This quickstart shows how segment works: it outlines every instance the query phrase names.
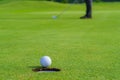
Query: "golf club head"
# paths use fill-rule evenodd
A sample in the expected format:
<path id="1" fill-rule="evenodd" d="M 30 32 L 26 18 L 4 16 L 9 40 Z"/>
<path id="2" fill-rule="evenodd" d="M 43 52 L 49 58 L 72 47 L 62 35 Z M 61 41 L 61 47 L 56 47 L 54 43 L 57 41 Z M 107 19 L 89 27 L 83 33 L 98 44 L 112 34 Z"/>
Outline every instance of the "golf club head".
<path id="1" fill-rule="evenodd" d="M 57 16 L 52 16 L 53 19 L 57 19 Z"/>

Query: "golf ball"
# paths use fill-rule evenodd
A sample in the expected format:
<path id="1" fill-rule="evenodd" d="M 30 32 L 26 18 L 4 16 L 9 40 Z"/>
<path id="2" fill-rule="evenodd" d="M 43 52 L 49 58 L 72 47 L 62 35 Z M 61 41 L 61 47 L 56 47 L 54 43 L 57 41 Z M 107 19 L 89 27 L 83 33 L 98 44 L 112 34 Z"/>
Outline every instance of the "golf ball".
<path id="1" fill-rule="evenodd" d="M 50 57 L 48 56 L 44 56 L 40 59 L 40 63 L 42 67 L 49 67 L 50 66 L 52 62 Z"/>
<path id="2" fill-rule="evenodd" d="M 56 16 L 52 16 L 53 20 L 54 19 L 58 18 Z"/>

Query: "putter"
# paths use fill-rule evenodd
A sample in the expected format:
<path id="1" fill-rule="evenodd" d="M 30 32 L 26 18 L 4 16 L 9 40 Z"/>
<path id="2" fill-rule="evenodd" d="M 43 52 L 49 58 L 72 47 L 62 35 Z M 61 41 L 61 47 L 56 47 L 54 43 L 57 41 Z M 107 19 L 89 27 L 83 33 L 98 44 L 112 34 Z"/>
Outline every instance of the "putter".
<path id="1" fill-rule="evenodd" d="M 64 13 L 69 9 L 70 9 L 70 8 L 73 4 L 78 2 L 78 0 L 74 0 L 71 4 L 62 11 L 57 15 L 56 16 L 52 16 L 53 19 L 55 19 L 62 15 Z"/>

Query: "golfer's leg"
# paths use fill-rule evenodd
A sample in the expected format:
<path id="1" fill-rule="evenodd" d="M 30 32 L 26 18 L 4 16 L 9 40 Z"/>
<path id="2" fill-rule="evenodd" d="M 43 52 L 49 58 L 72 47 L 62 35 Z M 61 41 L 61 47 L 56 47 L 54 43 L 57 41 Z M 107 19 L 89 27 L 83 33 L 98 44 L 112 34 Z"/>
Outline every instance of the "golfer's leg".
<path id="1" fill-rule="evenodd" d="M 86 6 L 86 16 L 88 17 L 92 17 L 92 0 L 85 0 Z"/>
<path id="2" fill-rule="evenodd" d="M 86 8 L 86 12 L 85 16 L 80 17 L 80 19 L 92 18 L 92 0 L 85 0 Z"/>

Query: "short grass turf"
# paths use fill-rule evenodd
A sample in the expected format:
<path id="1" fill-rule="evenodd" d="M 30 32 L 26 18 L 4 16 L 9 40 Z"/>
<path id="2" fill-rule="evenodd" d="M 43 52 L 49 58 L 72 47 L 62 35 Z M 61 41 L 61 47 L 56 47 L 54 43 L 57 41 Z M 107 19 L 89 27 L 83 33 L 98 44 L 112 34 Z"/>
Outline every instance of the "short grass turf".
<path id="1" fill-rule="evenodd" d="M 84 15 L 85 9 L 84 4 L 78 4 L 74 5 L 66 12 L 61 16 L 56 19 L 52 19 L 52 16 L 60 13 L 64 8 L 69 6 L 69 4 L 63 4 L 50 2 L 28 1 L 15 1 L 17 2 L 1 3 L 0 6 L 0 80 L 120 80 L 120 3 L 114 2 L 116 3 L 93 3 L 93 19 L 89 19 L 83 20 L 79 19 L 80 16 Z M 46 73 L 36 73 L 31 70 L 37 66 L 40 66 L 39 60 L 43 55 L 47 55 L 51 57 L 53 62 L 50 68 L 58 68 L 62 70 L 60 72 Z"/>

